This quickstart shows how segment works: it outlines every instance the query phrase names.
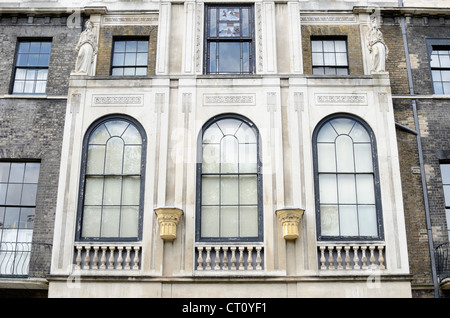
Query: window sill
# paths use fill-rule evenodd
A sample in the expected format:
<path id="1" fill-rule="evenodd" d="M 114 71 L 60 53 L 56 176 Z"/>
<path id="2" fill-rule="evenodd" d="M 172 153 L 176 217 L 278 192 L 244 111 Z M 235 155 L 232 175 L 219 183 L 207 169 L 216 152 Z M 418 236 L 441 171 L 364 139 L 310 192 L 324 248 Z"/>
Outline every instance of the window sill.
<path id="1" fill-rule="evenodd" d="M 67 99 L 67 96 L 51 96 L 44 94 L 6 94 L 2 96 L 0 96 L 0 99 L 29 99 L 44 100 L 63 99 Z"/>

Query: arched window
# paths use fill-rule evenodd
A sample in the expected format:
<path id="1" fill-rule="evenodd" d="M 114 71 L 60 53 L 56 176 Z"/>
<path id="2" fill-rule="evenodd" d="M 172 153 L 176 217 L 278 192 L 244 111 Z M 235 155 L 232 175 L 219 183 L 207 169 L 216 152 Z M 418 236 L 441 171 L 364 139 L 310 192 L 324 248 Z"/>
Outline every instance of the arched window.
<path id="1" fill-rule="evenodd" d="M 324 120 L 319 124 L 314 132 L 313 141 L 317 221 L 318 236 L 319 240 L 334 239 L 348 240 L 357 239 L 381 239 L 383 235 L 382 230 L 380 193 L 375 139 L 373 133 L 367 124 L 357 118 L 347 115 L 334 115 Z"/>
<path id="2" fill-rule="evenodd" d="M 138 240 L 141 236 L 141 221 L 143 202 L 145 153 L 146 149 L 146 138 L 142 127 L 135 120 L 128 117 L 116 115 L 105 118 L 93 124 L 88 130 L 84 139 L 79 211 L 77 234 L 79 240 Z"/>
<path id="3" fill-rule="evenodd" d="M 204 126 L 199 144 L 199 161 L 197 171 L 197 241 L 262 241 L 262 203 L 261 194 L 262 188 L 261 167 L 259 157 L 259 134 L 257 128 L 248 120 L 236 115 L 222 115 L 212 119 Z"/>

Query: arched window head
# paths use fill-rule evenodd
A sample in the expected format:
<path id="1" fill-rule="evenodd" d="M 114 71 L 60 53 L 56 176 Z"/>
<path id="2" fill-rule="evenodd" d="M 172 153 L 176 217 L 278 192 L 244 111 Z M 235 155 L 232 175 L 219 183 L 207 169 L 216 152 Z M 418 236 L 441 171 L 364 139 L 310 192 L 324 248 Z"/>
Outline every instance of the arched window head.
<path id="1" fill-rule="evenodd" d="M 355 117 L 347 115 L 335 115 L 322 121 L 315 130 L 313 138 L 314 146 L 314 157 L 316 201 L 318 235 L 320 240 L 333 239 L 351 240 L 356 238 L 373 239 L 378 239 L 382 238 L 381 212 L 375 138 L 367 124 Z"/>
<path id="2" fill-rule="evenodd" d="M 123 116 L 114 116 L 103 119 L 92 125 L 86 134 L 84 142 L 83 161 L 79 214 L 78 240 L 136 240 L 140 238 L 141 232 L 140 228 L 142 211 L 144 170 L 146 141 L 144 132 L 140 125 L 133 119 Z"/>
<path id="3" fill-rule="evenodd" d="M 261 196 L 262 184 L 259 159 L 259 136 L 258 131 L 252 123 L 242 117 L 234 115 L 222 115 L 211 120 L 203 127 L 199 151 L 201 161 L 198 165 L 197 176 L 197 240 L 206 241 L 262 241 L 262 217 Z"/>

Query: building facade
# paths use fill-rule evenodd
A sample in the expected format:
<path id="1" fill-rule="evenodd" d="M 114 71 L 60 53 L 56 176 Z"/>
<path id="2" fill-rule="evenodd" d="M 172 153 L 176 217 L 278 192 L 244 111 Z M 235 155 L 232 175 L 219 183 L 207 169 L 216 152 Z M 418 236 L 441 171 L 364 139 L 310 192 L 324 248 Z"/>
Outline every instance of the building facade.
<path id="1" fill-rule="evenodd" d="M 3 122 L 7 122 L 5 136 L 18 136 L 2 150 L 2 176 L 11 175 L 23 160 L 23 180 L 1 179 L 7 190 L 18 184 L 37 190 L 36 206 L 14 203 L 5 191 L 4 221 L 18 209 L 36 209 L 32 242 L 51 243 L 51 269 L 40 281 L 50 297 L 430 297 L 445 294 L 444 277 L 436 272 L 436 245 L 448 241 L 444 206 L 446 178 L 436 173 L 447 169 L 445 138 L 445 65 L 435 66 L 435 54 L 445 61 L 446 11 L 420 4 L 394 1 L 313 1 L 240 1 L 235 3 L 202 1 L 86 2 L 79 6 L 63 1 L 42 5 L 23 2 L 20 10 L 4 2 L 1 23 L 10 52 L 2 52 L 12 62 L 3 65 L 5 84 Z M 41 122 L 24 114 L 29 106 L 45 112 Z M 7 231 L 18 228 L 4 223 L 2 233 L 7 243 Z M 27 140 L 33 147 L 20 145 L 34 128 L 37 133 Z M 1 280 L 10 290 L 16 276 Z M 38 21 L 53 28 L 36 28 Z M 31 172 L 40 165 L 39 179 Z M 432 68 L 433 80 L 423 75 Z M 441 85 L 442 94 L 432 90 Z"/>

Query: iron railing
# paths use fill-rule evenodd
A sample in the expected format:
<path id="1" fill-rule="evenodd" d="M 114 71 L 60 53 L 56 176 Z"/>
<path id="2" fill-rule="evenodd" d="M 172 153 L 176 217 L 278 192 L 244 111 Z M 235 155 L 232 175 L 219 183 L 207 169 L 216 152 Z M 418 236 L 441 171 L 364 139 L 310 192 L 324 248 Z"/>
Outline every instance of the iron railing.
<path id="1" fill-rule="evenodd" d="M 450 277 L 450 258 L 449 260 L 450 253 L 450 242 L 445 242 L 440 244 L 435 247 L 436 266 L 436 270 L 439 281 L 441 282 L 445 279 Z"/>
<path id="2" fill-rule="evenodd" d="M 47 243 L 23 242 L 0 242 L 0 278 L 4 277 L 23 278 L 27 277 L 42 278 L 46 277 L 49 273 L 50 267 L 52 245 Z"/>

